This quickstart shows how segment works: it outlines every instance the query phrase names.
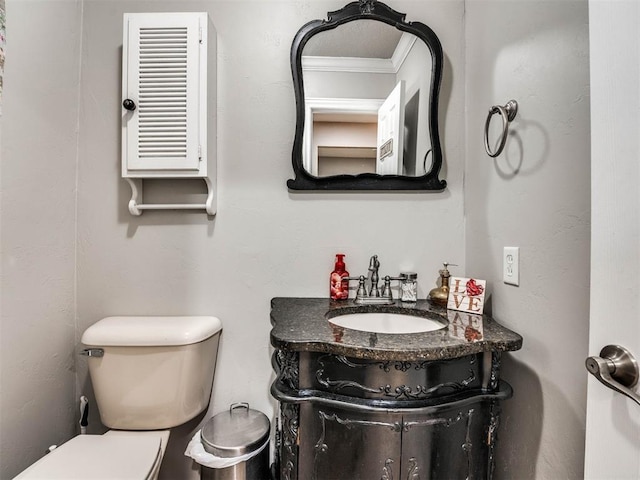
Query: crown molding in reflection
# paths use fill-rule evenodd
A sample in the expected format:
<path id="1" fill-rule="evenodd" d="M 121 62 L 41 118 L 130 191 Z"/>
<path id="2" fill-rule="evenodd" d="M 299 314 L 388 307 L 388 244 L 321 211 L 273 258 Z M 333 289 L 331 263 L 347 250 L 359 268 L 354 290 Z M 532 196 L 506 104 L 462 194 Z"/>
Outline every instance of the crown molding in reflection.
<path id="1" fill-rule="evenodd" d="M 368 73 L 381 73 L 396 74 L 404 62 L 412 48 L 416 40 L 415 36 L 405 32 L 401 37 L 391 58 L 389 59 L 373 58 L 347 57 L 317 56 L 303 56 L 301 60 L 302 71 L 331 72 Z"/>

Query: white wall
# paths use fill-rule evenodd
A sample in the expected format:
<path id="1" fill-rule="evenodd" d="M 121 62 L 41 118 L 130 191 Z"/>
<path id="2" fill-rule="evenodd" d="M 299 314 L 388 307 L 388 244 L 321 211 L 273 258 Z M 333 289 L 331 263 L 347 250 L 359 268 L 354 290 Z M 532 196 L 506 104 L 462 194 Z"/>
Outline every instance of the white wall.
<path id="1" fill-rule="evenodd" d="M 590 155 L 588 35 L 587 1 L 473 1 L 466 1 L 466 56 L 467 142 L 465 176 L 466 274 L 488 279 L 492 289 L 493 317 L 524 336 L 523 350 L 508 355 L 504 361 L 503 377 L 514 386 L 514 399 L 505 402 L 497 456 L 496 479 L 582 479 L 586 383 L 584 364 L 588 344 Z M 483 127 L 489 107 L 514 98 L 521 106 L 504 154 L 492 161 L 483 151 Z M 520 246 L 520 287 L 502 284 L 502 247 Z"/>
<path id="2" fill-rule="evenodd" d="M 1 381 L 0 402 L 0 479 L 11 478 L 26 466 L 42 456 L 49 445 L 66 441 L 73 432 L 77 421 L 74 384 L 75 342 L 75 202 L 81 1 L 59 1 L 7 0 L 7 54 L 3 95 L 1 169 L 2 315 L 0 346 Z"/>
<path id="3" fill-rule="evenodd" d="M 226 409 L 232 401 L 246 401 L 272 418 L 275 404 L 268 392 L 271 381 L 269 301 L 274 296 L 328 296 L 328 278 L 337 252 L 345 252 L 347 267 L 353 275 L 366 271 L 370 254 L 380 255 L 381 272 L 394 274 L 405 268 L 418 271 L 422 297 L 433 287 L 441 260 L 463 262 L 462 149 L 455 140 L 463 127 L 462 2 L 394 2 L 394 7 L 407 13 L 408 18 L 429 23 L 441 37 L 450 60 L 443 104 L 448 190 L 438 194 L 354 193 L 350 194 L 288 193 L 285 180 L 292 177 L 291 152 L 295 122 L 295 107 L 288 52 L 296 30 L 305 23 L 343 6 L 343 1 L 185 2 L 85 1 L 81 98 L 78 217 L 78 327 L 80 331 L 104 316 L 116 314 L 213 314 L 222 319 L 223 332 L 210 415 Z M 214 220 L 197 213 L 146 212 L 140 217 L 129 216 L 126 205 L 131 191 L 119 176 L 120 68 L 123 11 L 207 10 L 218 30 L 219 98 L 218 212 Z M 184 478 L 182 452 L 193 423 L 174 436 L 166 478 Z M 87 377 L 79 363 L 79 387 L 86 392 Z"/>

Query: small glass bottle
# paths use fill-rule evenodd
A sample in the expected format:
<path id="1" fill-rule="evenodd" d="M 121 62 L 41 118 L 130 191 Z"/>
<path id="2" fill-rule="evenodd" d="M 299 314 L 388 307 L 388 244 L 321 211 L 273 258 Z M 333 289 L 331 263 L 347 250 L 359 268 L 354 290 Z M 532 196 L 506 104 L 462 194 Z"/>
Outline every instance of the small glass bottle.
<path id="1" fill-rule="evenodd" d="M 413 272 L 402 272 L 400 275 L 401 301 L 406 302 L 417 302 L 417 273 Z"/>

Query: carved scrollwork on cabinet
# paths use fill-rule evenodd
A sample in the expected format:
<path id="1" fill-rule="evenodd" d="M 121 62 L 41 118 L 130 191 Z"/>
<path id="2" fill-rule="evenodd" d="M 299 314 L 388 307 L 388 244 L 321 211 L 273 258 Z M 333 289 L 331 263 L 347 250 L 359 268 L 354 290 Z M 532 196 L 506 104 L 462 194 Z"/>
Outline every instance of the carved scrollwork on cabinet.
<path id="1" fill-rule="evenodd" d="M 281 458 L 281 480 L 293 480 L 297 479 L 298 438 L 299 418 L 299 406 L 294 404 L 284 403 L 281 407 L 282 431 L 281 437 L 282 445 L 280 450 Z"/>
<path id="2" fill-rule="evenodd" d="M 491 352 L 491 368 L 489 388 L 493 390 L 497 388 L 500 376 L 501 362 L 501 352 Z"/>
<path id="3" fill-rule="evenodd" d="M 420 480 L 419 469 L 418 463 L 416 458 L 412 456 L 409 460 L 409 469 L 407 477 L 407 480 Z"/>
<path id="4" fill-rule="evenodd" d="M 315 373 L 315 378 L 319 385 L 330 392 L 338 393 L 350 389 L 352 394 L 356 391 L 364 394 L 368 394 L 374 398 L 385 398 L 397 400 L 422 400 L 463 390 L 477 380 L 477 359 L 474 355 L 467 359 L 466 375 L 463 368 L 456 369 L 458 373 L 455 380 L 436 382 L 431 380 L 431 376 L 438 378 L 444 376 L 434 370 L 455 362 L 423 362 L 397 361 L 371 362 L 350 360 L 343 356 L 323 355 L 316 358 L 318 367 Z M 367 385 L 354 379 L 362 379 L 372 382 L 378 380 L 378 385 Z M 334 375 L 348 379 L 333 379 L 328 375 Z M 407 383 L 412 380 L 423 383 L 415 383 L 412 387 Z M 364 373 L 354 375 L 353 370 L 360 370 Z M 371 369 L 379 371 L 379 373 L 371 373 Z"/>
<path id="5" fill-rule="evenodd" d="M 492 402 L 490 410 L 490 419 L 487 431 L 487 444 L 489 449 L 487 462 L 488 477 L 492 478 L 495 465 L 495 449 L 497 433 L 500 419 L 500 414 L 501 406 L 496 402 Z"/>
<path id="6" fill-rule="evenodd" d="M 392 465 L 394 461 L 390 458 L 387 458 L 385 461 L 382 473 L 381 480 L 393 480 L 393 472 L 391 468 Z"/>
<path id="7" fill-rule="evenodd" d="M 278 376 L 278 381 L 292 389 L 298 388 L 299 372 L 299 354 L 296 352 L 291 352 L 279 350 L 276 350 L 273 355 L 273 362 L 274 368 Z"/>

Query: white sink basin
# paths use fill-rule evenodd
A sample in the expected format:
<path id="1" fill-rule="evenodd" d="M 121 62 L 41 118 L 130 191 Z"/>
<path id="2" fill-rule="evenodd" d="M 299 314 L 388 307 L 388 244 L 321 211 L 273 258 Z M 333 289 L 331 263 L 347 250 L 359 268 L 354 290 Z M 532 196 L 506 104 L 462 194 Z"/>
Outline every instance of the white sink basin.
<path id="1" fill-rule="evenodd" d="M 329 322 L 335 325 L 346 328 L 360 331 L 390 334 L 405 334 L 427 332 L 437 330 L 445 327 L 447 323 L 438 321 L 433 319 L 396 313 L 377 312 L 375 313 L 355 313 L 340 315 L 329 319 Z"/>

